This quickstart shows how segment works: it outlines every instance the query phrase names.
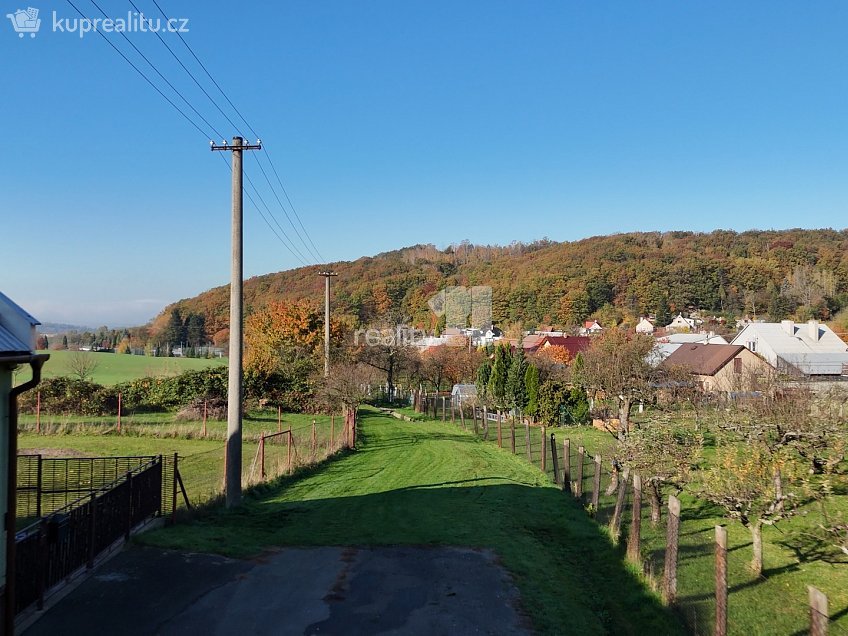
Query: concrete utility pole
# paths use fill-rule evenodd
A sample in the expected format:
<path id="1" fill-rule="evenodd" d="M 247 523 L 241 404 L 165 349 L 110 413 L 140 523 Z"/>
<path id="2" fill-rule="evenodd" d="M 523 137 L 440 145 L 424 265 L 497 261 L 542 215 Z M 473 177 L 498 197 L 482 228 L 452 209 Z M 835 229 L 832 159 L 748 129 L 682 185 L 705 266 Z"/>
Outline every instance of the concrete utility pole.
<path id="1" fill-rule="evenodd" d="M 330 281 L 331 277 L 339 275 L 336 272 L 326 271 L 318 274 L 325 277 L 325 335 L 324 376 L 329 378 L 330 360 Z"/>
<path id="2" fill-rule="evenodd" d="M 210 142 L 211 151 L 232 151 L 232 249 L 230 311 L 228 396 L 228 423 L 225 461 L 226 471 L 225 481 L 226 507 L 230 508 L 239 505 L 241 500 L 242 444 L 242 416 L 243 378 L 242 365 L 243 341 L 243 150 L 261 150 L 261 143 L 258 139 L 255 145 L 245 144 L 243 138 L 235 135 L 230 146 L 225 141 L 220 146 Z"/>

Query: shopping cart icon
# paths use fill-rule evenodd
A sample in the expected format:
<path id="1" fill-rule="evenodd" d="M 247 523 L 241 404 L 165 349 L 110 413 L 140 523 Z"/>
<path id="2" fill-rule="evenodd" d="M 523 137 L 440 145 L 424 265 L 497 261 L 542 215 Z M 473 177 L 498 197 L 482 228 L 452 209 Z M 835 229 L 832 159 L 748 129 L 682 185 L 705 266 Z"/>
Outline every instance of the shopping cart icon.
<path id="1" fill-rule="evenodd" d="M 18 9 L 14 14 L 5 14 L 12 22 L 13 28 L 20 38 L 24 38 L 24 34 L 29 33 L 33 39 L 40 28 L 41 20 L 38 16 L 39 10 L 35 8 L 29 7 L 25 10 Z"/>

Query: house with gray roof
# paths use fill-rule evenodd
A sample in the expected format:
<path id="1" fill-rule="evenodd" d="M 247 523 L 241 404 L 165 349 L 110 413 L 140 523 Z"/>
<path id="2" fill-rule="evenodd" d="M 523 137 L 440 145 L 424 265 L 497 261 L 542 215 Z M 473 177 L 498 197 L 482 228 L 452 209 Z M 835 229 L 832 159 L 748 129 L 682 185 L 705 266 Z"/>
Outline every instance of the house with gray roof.
<path id="1" fill-rule="evenodd" d="M 833 379 L 848 375 L 848 345 L 828 327 L 813 319 L 805 323 L 797 324 L 790 320 L 785 320 L 778 323 L 751 323 L 746 326 L 736 335 L 731 344 L 744 346 L 751 351 L 761 356 L 780 372 L 792 375 L 823 379 Z"/>
<path id="2" fill-rule="evenodd" d="M 15 615 L 14 568 L 16 482 L 8 478 L 9 474 L 14 475 L 17 452 L 17 396 L 37 385 L 40 381 L 42 365 L 50 355 L 35 353 L 36 331 L 39 321 L 15 303 L 4 294 L 0 292 L 0 512 L 6 521 L 2 529 L 3 539 L 0 543 L 0 589 L 4 610 L 3 633 L 12 633 L 11 625 Z M 32 367 L 32 379 L 18 386 L 13 386 L 13 373 L 17 366 L 27 364 Z"/>

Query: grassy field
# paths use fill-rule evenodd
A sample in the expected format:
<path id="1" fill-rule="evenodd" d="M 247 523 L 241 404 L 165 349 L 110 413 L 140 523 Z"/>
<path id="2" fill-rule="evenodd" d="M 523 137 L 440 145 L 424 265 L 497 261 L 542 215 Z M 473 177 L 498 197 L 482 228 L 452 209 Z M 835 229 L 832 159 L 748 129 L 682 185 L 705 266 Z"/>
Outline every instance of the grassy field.
<path id="1" fill-rule="evenodd" d="M 829 596 L 832 634 L 848 634 L 848 560 L 824 558 L 805 537 L 808 531 L 822 520 L 816 503 L 805 505 L 798 516 L 777 526 L 764 528 L 764 577 L 757 579 L 747 567 L 751 557 L 751 540 L 749 532 L 738 523 L 724 518 L 721 509 L 684 493 L 680 497 L 682 505 L 680 551 L 678 579 L 678 611 L 693 634 L 712 634 L 714 610 L 714 529 L 716 525 L 727 525 L 729 548 L 729 623 L 732 634 L 803 634 L 808 626 L 807 585 L 814 585 Z M 578 462 L 577 447 L 582 444 L 586 449 L 583 483 L 584 501 L 588 501 L 593 485 L 592 455 L 599 453 L 606 459 L 602 482 L 603 489 L 609 482 L 609 460 L 616 439 L 608 433 L 585 426 L 547 429 L 556 436 L 559 457 L 562 462 L 562 440 L 570 439 L 572 472 Z M 643 538 L 642 555 L 660 582 L 665 550 L 665 516 L 660 527 L 651 527 L 649 506 L 646 501 L 643 505 L 642 532 Z M 531 427 L 531 456 L 536 469 L 540 469 L 542 441 L 540 427 Z M 615 496 L 602 496 L 597 517 L 598 524 L 608 524 L 615 502 Z M 524 426 L 520 426 L 516 432 L 516 456 L 527 462 Z M 832 510 L 840 509 L 848 515 L 848 493 L 843 489 L 833 499 Z M 509 423 L 502 425 L 503 452 L 511 453 L 511 435 Z M 497 424 L 490 424 L 489 444 L 497 445 Z M 546 464 L 548 479 L 553 480 L 552 462 L 548 453 Z M 626 536 L 628 525 L 625 521 L 622 536 Z"/>
<path id="2" fill-rule="evenodd" d="M 207 438 L 201 438 L 200 423 L 173 423 L 173 414 L 155 414 L 145 416 L 145 422 L 124 418 L 121 434 L 117 434 L 113 417 L 107 422 L 80 422 L 63 424 L 60 433 L 36 435 L 32 422 L 23 425 L 19 438 L 19 452 L 59 456 L 170 455 L 178 452 L 181 472 L 192 503 L 203 503 L 222 491 L 226 422 L 208 421 Z M 334 435 L 334 449 L 342 442 L 342 418 L 336 417 L 334 427 L 329 417 L 297 414 L 283 414 L 283 428 L 292 430 L 295 444 L 294 467 L 301 467 L 312 461 L 312 419 L 316 422 L 317 461 L 323 460 L 329 452 L 331 430 Z M 243 422 L 243 474 L 245 483 L 259 482 L 260 470 L 254 463 L 257 458 L 258 438 L 264 432 L 274 432 L 277 428 L 277 414 L 268 412 L 254 414 Z M 282 474 L 288 467 L 287 447 L 284 437 L 281 441 L 270 441 L 265 445 L 266 473 L 270 476 Z M 45 422 L 44 431 L 49 428 Z"/>
<path id="3" fill-rule="evenodd" d="M 44 366 L 43 377 L 48 378 L 72 374 L 72 356 L 85 356 L 97 362 L 91 376 L 91 381 L 104 385 L 112 385 L 148 376 L 154 377 L 173 376 L 189 370 L 198 370 L 227 364 L 226 358 L 205 359 L 201 358 L 162 358 L 98 352 L 76 352 L 60 350 L 45 352 L 50 354 L 50 358 Z M 26 367 L 16 377 L 16 382 L 21 383 L 29 379 L 31 373 Z"/>
<path id="4" fill-rule="evenodd" d="M 191 523 L 144 535 L 138 540 L 155 545 L 246 557 L 275 545 L 449 545 L 492 548 L 512 574 L 524 600 L 524 607 L 539 634 L 683 634 L 675 616 L 671 615 L 623 562 L 620 550 L 612 546 L 604 532 L 587 518 L 580 505 L 565 495 L 530 465 L 448 424 L 432 422 L 404 422 L 371 410 L 363 411 L 360 448 L 297 478 L 284 478 L 255 490 L 239 511 L 215 510 Z"/>

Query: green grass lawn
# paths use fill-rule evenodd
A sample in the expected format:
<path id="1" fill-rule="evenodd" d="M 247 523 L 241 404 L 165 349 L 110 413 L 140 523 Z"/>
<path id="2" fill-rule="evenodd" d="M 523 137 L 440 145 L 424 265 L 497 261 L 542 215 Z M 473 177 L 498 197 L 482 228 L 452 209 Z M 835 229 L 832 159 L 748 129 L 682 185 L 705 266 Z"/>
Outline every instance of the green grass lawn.
<path id="1" fill-rule="evenodd" d="M 803 534 L 822 520 L 819 510 L 815 503 L 803 507 L 800 514 L 787 522 L 764 529 L 764 578 L 756 579 L 747 567 L 751 557 L 751 540 L 749 532 L 738 523 L 724 518 L 721 509 L 684 493 L 681 497 L 682 507 L 679 569 L 678 576 L 679 612 L 692 633 L 712 634 L 714 610 L 714 529 L 716 525 L 727 525 L 729 546 L 729 623 L 732 634 L 801 634 L 808 628 L 807 585 L 814 585 L 828 595 L 833 633 L 848 633 L 848 562 L 844 559 L 822 559 Z M 586 450 L 583 478 L 584 503 L 589 501 L 593 485 L 593 454 L 600 453 L 604 459 L 602 489 L 609 483 L 609 462 L 615 442 L 613 435 L 587 426 L 547 429 L 546 434 L 555 433 L 559 461 L 562 468 L 563 438 L 570 439 L 572 475 L 576 474 L 578 445 L 583 445 Z M 660 527 L 651 527 L 649 506 L 646 500 L 643 504 L 643 557 L 660 582 L 665 554 L 665 516 Z M 611 518 L 615 502 L 615 496 L 601 496 L 597 519 L 599 524 L 607 524 Z M 534 466 L 539 469 L 542 444 L 541 427 L 531 427 L 531 453 Z M 526 460 L 525 430 L 522 424 L 516 431 L 516 456 Z M 843 487 L 830 505 L 848 513 L 848 491 Z M 504 452 L 511 453 L 511 433 L 509 423 L 503 423 L 501 432 Z M 488 444 L 497 445 L 497 423 L 491 422 Z M 553 480 L 552 461 L 548 450 L 546 469 L 548 479 Z M 628 525 L 626 515 L 622 536 L 626 536 Z M 628 494 L 627 506 L 633 498 Z"/>
<path id="2" fill-rule="evenodd" d="M 172 455 L 178 452 L 180 469 L 192 503 L 202 503 L 212 498 L 222 490 L 224 462 L 224 441 L 226 437 L 226 421 L 209 421 L 207 428 L 208 437 L 202 439 L 200 423 L 173 423 L 173 414 L 147 414 L 141 420 L 124 417 L 121 434 L 116 433 L 114 418 L 73 418 L 81 421 L 63 424 L 62 434 L 34 434 L 34 416 L 27 417 L 19 437 L 20 453 L 35 453 L 84 456 Z M 337 449 L 342 439 L 342 418 L 337 416 L 333 427 L 330 417 L 283 413 L 283 428 L 292 430 L 295 444 L 294 467 L 303 466 L 312 460 L 312 420 L 316 421 L 317 460 L 322 460 L 329 451 L 331 430 Z M 259 482 L 260 470 L 256 462 L 259 435 L 277 431 L 277 413 L 253 412 L 243 423 L 243 474 L 245 483 Z M 285 437 L 265 443 L 266 473 L 270 476 L 282 474 L 289 467 Z M 48 422 L 43 420 L 46 431 Z"/>
<path id="3" fill-rule="evenodd" d="M 605 533 L 585 515 L 580 505 L 553 486 L 545 476 L 518 457 L 514 457 L 449 424 L 433 422 L 404 422 L 367 408 L 362 412 L 360 448 L 305 474 L 256 488 L 238 511 L 216 509 L 190 523 L 142 535 L 138 540 L 153 545 L 247 557 L 274 545 L 454 545 L 493 549 L 513 576 L 523 598 L 523 606 L 540 634 L 673 634 L 684 633 L 675 616 L 663 607 L 622 558 L 621 550 L 611 545 Z"/>
<path id="4" fill-rule="evenodd" d="M 148 376 L 154 377 L 173 376 L 189 370 L 198 370 L 227 364 L 227 358 L 206 359 L 202 358 L 165 358 L 96 352 L 76 352 L 60 350 L 39 353 L 49 353 L 50 357 L 43 369 L 43 377 L 47 378 L 70 375 L 72 371 L 71 364 L 72 357 L 78 355 L 89 357 L 97 363 L 91 375 L 91 380 L 96 383 L 108 386 Z M 30 378 L 32 372 L 26 367 L 16 377 L 16 382 L 21 383 Z"/>

